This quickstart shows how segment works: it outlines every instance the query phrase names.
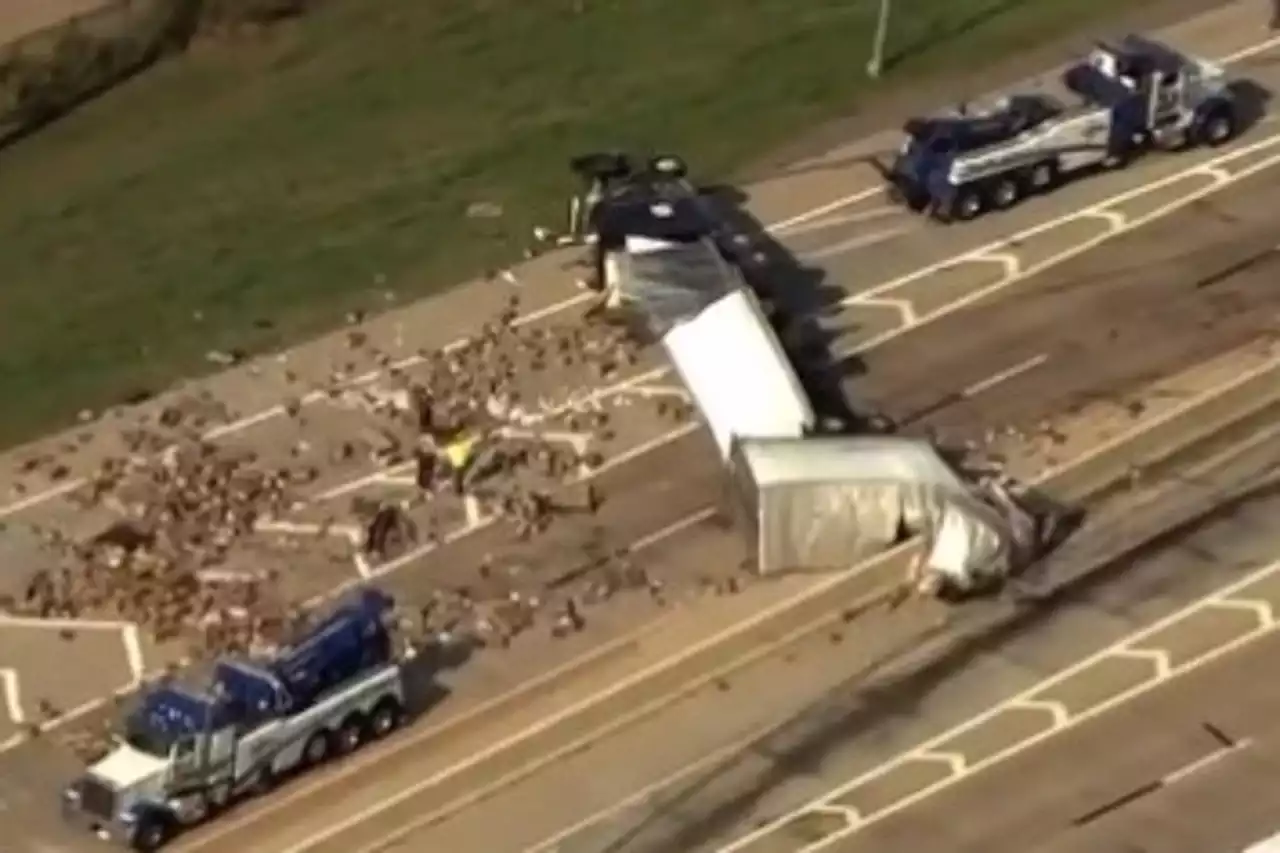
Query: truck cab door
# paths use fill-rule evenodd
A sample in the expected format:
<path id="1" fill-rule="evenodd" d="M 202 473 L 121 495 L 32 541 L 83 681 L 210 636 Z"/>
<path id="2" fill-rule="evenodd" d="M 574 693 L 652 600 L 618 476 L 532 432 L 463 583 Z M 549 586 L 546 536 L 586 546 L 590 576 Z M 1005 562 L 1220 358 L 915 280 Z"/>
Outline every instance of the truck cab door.
<path id="1" fill-rule="evenodd" d="M 1151 104 L 1149 120 L 1149 127 L 1153 130 L 1169 125 L 1178 123 L 1182 110 L 1182 101 L 1184 82 L 1182 75 L 1158 73 L 1152 74 L 1151 85 Z"/>
<path id="2" fill-rule="evenodd" d="M 202 779 L 207 749 L 207 739 L 202 736 L 185 736 L 176 740 L 171 749 L 172 782 L 175 789 L 180 790 Z"/>
<path id="3" fill-rule="evenodd" d="M 212 733 L 208 737 L 208 752 L 203 768 L 205 773 L 220 776 L 232 773 L 237 742 L 237 732 L 235 727 L 229 726 Z"/>

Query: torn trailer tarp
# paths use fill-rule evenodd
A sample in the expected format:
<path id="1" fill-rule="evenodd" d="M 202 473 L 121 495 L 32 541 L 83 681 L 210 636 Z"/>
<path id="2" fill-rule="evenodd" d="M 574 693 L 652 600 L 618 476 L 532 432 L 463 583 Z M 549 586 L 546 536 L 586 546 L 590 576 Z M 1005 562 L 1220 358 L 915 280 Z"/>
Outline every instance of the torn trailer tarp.
<path id="1" fill-rule="evenodd" d="M 754 540 L 759 570 L 763 573 L 802 569 L 839 569 L 848 567 L 909 538 L 922 535 L 926 543 L 921 578 L 964 592 L 1001 581 L 1023 563 L 1034 546 L 1035 522 L 1006 492 L 965 482 L 926 442 L 896 437 L 811 437 L 800 441 L 745 439 L 735 442 L 730 462 L 736 496 Z"/>
<path id="2" fill-rule="evenodd" d="M 661 337 L 662 344 L 719 447 L 722 458 L 727 458 L 734 437 L 800 437 L 814 428 L 815 416 L 806 393 L 755 294 L 746 285 L 736 267 L 722 258 L 714 242 L 708 239 L 685 243 L 669 243 L 641 238 L 628 238 L 626 252 L 610 253 L 610 298 L 639 313 L 650 330 Z"/>

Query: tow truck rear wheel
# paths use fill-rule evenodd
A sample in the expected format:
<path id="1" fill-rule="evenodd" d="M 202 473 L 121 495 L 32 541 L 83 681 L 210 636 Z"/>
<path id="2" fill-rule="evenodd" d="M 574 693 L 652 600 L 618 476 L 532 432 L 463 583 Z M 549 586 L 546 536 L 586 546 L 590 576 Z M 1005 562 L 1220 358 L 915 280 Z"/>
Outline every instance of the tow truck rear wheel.
<path id="1" fill-rule="evenodd" d="M 331 754 L 331 740 L 328 732 L 321 731 L 312 735 L 305 744 L 303 754 L 303 761 L 306 766 L 313 766 L 323 763 Z"/>
<path id="2" fill-rule="evenodd" d="M 1022 187 L 1019 181 L 1013 176 L 1006 176 L 997 179 L 991 187 L 990 196 L 992 207 L 998 210 L 1003 210 L 1013 207 L 1020 200 L 1022 193 Z"/>
<path id="3" fill-rule="evenodd" d="M 370 715 L 368 729 L 370 736 L 374 739 L 379 739 L 388 735 L 398 728 L 403 718 L 403 710 L 398 702 L 389 698 L 379 702 Z"/>
<path id="4" fill-rule="evenodd" d="M 336 733 L 336 747 L 339 754 L 348 754 L 355 751 L 363 743 L 367 722 L 358 714 L 351 714 L 344 721 Z"/>
<path id="5" fill-rule="evenodd" d="M 1027 186 L 1032 193 L 1043 193 L 1052 190 L 1059 181 L 1059 171 L 1056 162 L 1049 161 L 1037 164 L 1031 167 L 1027 177 Z"/>

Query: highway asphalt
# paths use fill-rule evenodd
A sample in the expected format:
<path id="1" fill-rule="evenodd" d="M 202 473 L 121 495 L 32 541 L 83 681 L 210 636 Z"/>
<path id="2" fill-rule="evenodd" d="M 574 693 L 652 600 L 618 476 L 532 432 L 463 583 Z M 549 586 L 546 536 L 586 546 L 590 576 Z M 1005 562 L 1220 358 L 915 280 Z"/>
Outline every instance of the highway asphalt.
<path id="1" fill-rule="evenodd" d="M 450 849 L 522 850 L 554 838 L 557 852 L 710 850 L 759 821 L 817 794 L 823 787 L 1040 679 L 1149 620 L 1158 619 L 1268 559 L 1276 543 L 1255 530 L 1260 515 L 1250 508 L 1239 517 L 1213 521 L 1143 559 L 1121 577 L 1055 612 L 1048 622 L 1005 646 L 971 655 L 958 679 L 859 731 L 833 733 L 832 695 L 839 695 L 843 712 L 874 719 L 885 693 L 863 682 L 889 679 L 877 668 L 910 662 L 937 615 L 917 611 L 876 612 L 778 649 L 749 671 L 706 686 L 625 733 L 609 737 L 574 755 L 522 750 L 483 776 L 436 787 L 420 784 L 431 777 L 426 759 L 394 773 L 360 799 L 367 816 L 331 822 L 310 820 L 255 836 L 291 851 Z M 1210 202 L 1114 241 L 1028 282 L 1026 290 L 981 310 L 984 333 L 967 336 L 959 315 L 872 351 L 863 385 L 886 401 L 903 400 L 910 428 L 940 430 L 956 440 L 977 439 L 995 423 L 1029 429 L 1053 413 L 1100 401 L 1123 409 L 1141 384 L 1212 357 L 1274 328 L 1276 304 L 1267 209 L 1274 187 L 1265 179 L 1225 191 Z M 1154 530 L 1191 505 L 1203 508 L 1237 488 L 1254 486 L 1256 473 L 1279 461 L 1274 441 L 1264 434 L 1261 449 L 1196 481 L 1178 480 L 1164 502 L 1148 510 Z M 1050 355 L 1043 374 L 1015 377 L 962 400 L 947 396 L 958 382 L 974 382 L 1005 358 L 1026 359 L 1034 345 Z M 1109 547 L 1137 533 L 1134 519 L 1122 512 L 1108 525 L 1088 527 L 1086 541 Z M 797 747 L 799 768 L 770 748 L 763 759 L 752 735 L 794 718 L 772 741 Z M 573 833 L 575 822 L 640 795 L 642 800 Z M 241 843 L 234 832 L 216 842 L 195 845 L 222 850 Z M 680 780 L 646 796 L 646 789 L 675 773 Z M 817 746 L 796 732 L 825 731 Z M 549 800 L 547 790 L 573 793 Z M 1125 415 L 1136 427 L 1143 412 Z M 1194 229 L 1197 242 L 1178 239 Z"/>
<path id="2" fill-rule="evenodd" d="M 873 171 L 843 150 L 751 190 L 751 207 L 802 264 L 820 266 L 824 290 L 792 291 L 799 304 L 821 309 L 833 349 L 863 364 L 845 380 L 856 405 L 885 412 L 911 429 L 931 430 L 961 441 L 1011 426 L 1024 430 L 1083 399 L 1127 397 L 1152 379 L 1238 345 L 1262 329 L 1275 306 L 1266 236 L 1272 163 L 1280 163 L 1280 135 L 1264 120 L 1229 150 L 1156 158 L 1064 190 L 1002 216 L 956 228 L 935 227 L 883 208 Z M 649 422 L 613 452 L 624 460 L 601 478 L 605 495 L 620 495 L 591 526 L 610 529 L 610 543 L 645 542 L 653 571 L 674 579 L 735 566 L 742 548 L 706 515 L 719 498 L 715 467 L 702 436 L 669 437 L 672 426 Z M 450 677 L 454 697 L 440 706 L 444 718 L 534 675 L 666 615 L 655 601 L 628 599 L 600 615 L 590 631 L 565 643 L 539 642 L 489 655 Z M 1240 58 L 1232 67 L 1266 85 L 1280 78 L 1246 4 L 1233 4 L 1176 31 L 1173 41 L 1209 56 Z M 276 368 L 215 377 L 209 387 L 234 404 L 238 418 L 222 434 L 281 447 L 279 401 L 287 394 Z M 478 559 L 496 547 L 497 534 L 479 530 L 443 548 L 383 567 L 382 578 L 412 601 L 439 585 L 468 582 Z M 483 284 L 372 322 L 378 340 L 404 340 L 406 328 L 416 330 L 402 351 L 446 341 L 443 330 L 470 324 L 440 322 L 449 311 L 471 319 L 506 298 L 510 284 Z M 38 745 L 13 754 L 14 768 L 44 768 L 9 798 L 4 821 L 31 846 L 73 843 L 30 814 L 69 766 L 64 755 Z M 532 323 L 571 321 L 582 307 L 556 254 L 517 272 Z M 295 846 L 327 821 L 341 821 L 340 796 L 322 813 L 306 797 L 270 810 L 270 819 Z M 520 556 L 555 572 L 581 558 L 582 533 Z M 261 819 L 210 838 L 204 846 L 239 850 L 270 843 Z M 335 338 L 292 354 L 290 364 L 323 373 L 346 346 Z M 54 500 L 37 493 L 0 509 L 7 521 L 49 512 Z M 413 770 L 407 769 L 364 791 L 340 790 L 362 801 L 387 799 Z M 601 790 L 634 789 L 645 772 L 638 766 Z M 787 697 L 760 703 L 761 719 L 785 716 Z M 44 664 L 8 661 L 0 651 L 0 664 L 25 678 Z M 707 605 L 724 612 L 706 620 L 710 625 L 753 600 Z M 895 630 L 891 620 L 868 631 L 890 642 Z M 860 142 L 858 152 L 882 151 L 886 138 Z M 957 313 L 981 297 L 994 300 L 975 314 Z M 322 587 L 356 579 L 350 573 L 324 576 Z M 88 442 L 82 451 L 86 464 L 103 444 Z M 1171 277 L 1185 298 L 1165 299 Z M 475 819 L 496 826 L 494 813 L 479 809 Z M 1100 277 L 1112 281 L 1108 289 L 1087 286 Z M 674 753 L 654 753 L 655 761 L 675 761 Z M 449 751 L 468 749 L 472 741 L 460 740 Z M 1045 358 L 1020 374 L 1009 370 Z"/>
<path id="3" fill-rule="evenodd" d="M 942 650 L 955 638 L 954 627 L 935 635 L 937 613 L 925 610 L 871 611 L 846 624 L 812 631 L 797 643 L 762 643 L 763 661 L 673 702 L 652 685 L 643 692 L 620 694 L 572 732 L 593 742 L 587 750 L 572 736 L 541 737 L 481 766 L 438 778 L 469 742 L 450 744 L 446 755 L 401 750 L 358 795 L 342 790 L 300 795 L 286 825 L 247 818 L 255 839 L 289 851 L 412 849 L 419 846 L 517 851 L 565 832 L 593 808 L 607 811 L 675 773 L 681 780 L 558 842 L 562 851 L 591 850 L 621 840 L 618 850 L 710 849 L 763 817 L 795 805 L 856 765 L 824 757 L 820 769 L 784 776 L 777 766 L 760 767 L 747 743 L 764 728 L 797 718 L 785 731 L 805 731 L 809 710 L 835 690 L 871 719 L 883 693 L 863 682 L 885 678 L 881 668 L 911 664 L 921 642 Z M 1194 212 L 1170 219 L 1166 234 L 1138 232 L 1033 284 L 1079 322 L 1032 324 L 1026 334 L 1072 360 L 1054 368 L 1072 379 L 1065 390 L 1108 401 L 1113 407 L 1133 397 L 1137 385 L 1208 357 L 1263 332 L 1258 317 L 1272 295 L 1266 263 L 1237 270 L 1218 283 L 1228 302 L 1245 310 L 1225 311 L 1197 285 L 1210 271 L 1238 256 L 1264 229 L 1266 187 L 1233 190 L 1215 201 L 1220 214 L 1242 224 L 1240 232 L 1204 230 L 1208 241 L 1224 239 L 1216 254 L 1206 247 L 1197 262 L 1159 263 L 1170 237 L 1201 215 Z M 868 747 L 900 748 L 1009 691 L 1016 691 L 1146 620 L 1160 618 L 1242 570 L 1264 558 L 1273 543 L 1243 536 L 1237 520 L 1225 520 L 1142 559 L 1142 567 L 1064 607 L 1042 626 L 1017 640 L 1022 646 L 970 655 L 954 693 L 942 686 L 887 723 L 873 723 L 847 749 L 861 760 L 887 754 Z M 1199 512 L 1235 490 L 1254 486 L 1257 472 L 1280 460 L 1273 433 L 1263 432 L 1257 445 L 1229 464 L 1213 459 L 1201 474 L 1177 473 L 1161 484 L 1166 496 L 1144 512 L 1142 526 L 1125 504 L 1090 522 L 1065 558 L 1075 565 L 1091 565 L 1127 540 L 1162 531 L 1179 512 Z M 976 439 L 986 425 L 971 412 L 985 399 L 1007 419 L 1033 422 L 1080 401 L 1061 397 L 1062 385 L 1046 381 L 992 386 L 977 400 L 932 408 L 920 424 Z M 1013 351 L 1023 333 L 1013 313 L 984 342 L 964 349 L 971 359 Z M 881 352 L 946 346 L 953 331 L 940 325 L 886 346 Z M 659 713 L 618 735 L 593 730 L 625 720 L 648 699 L 672 702 Z M 192 837 L 190 848 L 224 850 L 244 843 L 237 828 Z M 1166 346 L 1163 332 L 1176 326 L 1208 327 L 1212 342 L 1199 349 L 1185 339 Z M 1241 554 L 1220 565 L 1203 557 L 1212 543 L 1243 541 Z M 681 787 L 722 764 L 730 768 L 694 796 Z M 1151 302 L 1153 315 L 1118 316 L 1110 310 L 1119 300 L 1138 305 Z M 1120 266 L 1112 298 L 1100 298 L 1095 278 Z M 1160 309 L 1160 295 L 1172 291 L 1190 294 L 1181 307 Z M 674 818 L 659 814 L 675 788 L 681 807 Z M 574 796 L 548 803 L 546 790 L 574 790 Z M 1141 428 L 1142 414 L 1125 414 L 1132 428 Z M 1128 274 L 1131 265 L 1149 271 L 1150 277 Z M 723 808 L 733 812 L 732 821 L 717 818 Z M 1193 574 L 1182 548 L 1195 556 Z M 1001 317 L 1005 302 L 987 310 Z M 843 748 L 823 742 L 834 754 Z"/>
<path id="4" fill-rule="evenodd" d="M 1280 755 L 1280 693 L 1269 674 L 1280 645 L 1268 607 L 1280 602 L 1280 588 L 1274 570 L 1267 579 L 1201 611 L 1194 619 L 1141 647 L 1148 650 L 1169 650 L 1174 673 L 1188 673 L 1157 682 L 1157 659 L 1115 657 L 1097 665 L 1077 686 L 1077 713 L 1113 693 L 1153 684 L 1144 694 L 1028 749 L 1018 748 L 1017 739 L 1042 722 L 1030 722 L 1034 712 L 1011 712 L 977 750 L 1010 750 L 1010 758 L 843 840 L 818 849 L 853 853 L 889 849 L 931 851 L 1036 851 L 1108 853 L 1153 850 L 1187 853 L 1242 850 L 1250 843 L 1280 832 L 1280 796 L 1276 786 Z M 1273 501 L 1261 501 L 1256 511 L 1273 515 L 1280 507 Z M 1214 658 L 1216 651 L 1250 635 L 1233 650 Z M 1191 665 L 1197 658 L 1210 661 L 1196 670 Z M 1013 714 L 1024 716 L 1021 733 Z M 1272 539 L 1272 555 L 1280 550 Z"/>
<path id="5" fill-rule="evenodd" d="M 1005 600 L 949 613 L 920 601 L 891 611 L 878 607 L 815 625 L 792 641 L 772 643 L 760 660 L 690 691 L 625 729 L 575 748 L 573 737 L 636 712 L 636 696 L 620 696 L 562 737 L 530 752 L 516 749 L 479 776 L 467 773 L 438 785 L 428 785 L 439 762 L 426 753 L 380 775 L 382 797 L 363 798 L 363 819 L 306 819 L 286 828 L 259 825 L 254 837 L 276 849 L 322 853 L 451 849 L 519 853 L 656 853 L 712 850 L 774 816 L 802 805 L 841 779 L 854 777 L 1120 640 L 1140 627 L 1164 619 L 1224 584 L 1235 582 L 1273 557 L 1277 541 L 1267 528 L 1280 461 L 1280 445 L 1264 440 L 1232 456 L 1198 460 L 1197 488 L 1177 488 L 1138 510 L 1130 499 L 1094 520 L 1089 537 L 1099 545 L 1052 567 L 1059 584 L 1110 555 L 1110 567 L 1073 586 L 1045 606 L 1023 611 Z M 1199 620 L 1160 635 L 1169 648 L 1184 651 L 1215 641 L 1235 625 L 1228 614 L 1217 622 Z M 1073 681 L 1067 702 L 1109 686 L 1110 670 Z M 762 851 L 794 851 L 796 838 L 790 831 L 772 838 Z M 241 841 L 233 834 L 209 845 L 195 839 L 197 849 L 230 850 Z M 982 732 L 988 739 L 1017 736 L 999 734 L 1009 715 Z M 1176 517 L 1184 523 L 1172 534 L 1164 532 Z M 894 783 L 919 784 L 904 773 Z M 1229 512 L 1209 509 L 1230 500 Z"/>

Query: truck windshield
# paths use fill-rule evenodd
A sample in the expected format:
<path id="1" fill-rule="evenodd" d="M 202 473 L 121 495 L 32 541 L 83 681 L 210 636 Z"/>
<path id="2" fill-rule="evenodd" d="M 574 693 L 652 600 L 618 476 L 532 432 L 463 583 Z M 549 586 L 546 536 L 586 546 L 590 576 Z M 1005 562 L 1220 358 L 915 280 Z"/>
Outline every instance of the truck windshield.
<path id="1" fill-rule="evenodd" d="M 169 755 L 176 735 L 164 732 L 147 725 L 144 717 L 139 714 L 132 714 L 126 720 L 123 736 L 126 743 L 135 749 L 153 756 L 163 758 Z"/>

